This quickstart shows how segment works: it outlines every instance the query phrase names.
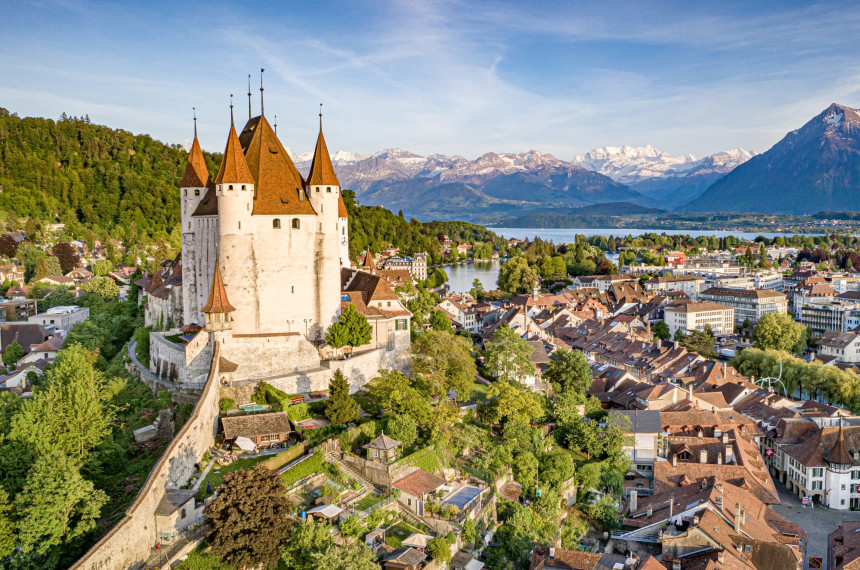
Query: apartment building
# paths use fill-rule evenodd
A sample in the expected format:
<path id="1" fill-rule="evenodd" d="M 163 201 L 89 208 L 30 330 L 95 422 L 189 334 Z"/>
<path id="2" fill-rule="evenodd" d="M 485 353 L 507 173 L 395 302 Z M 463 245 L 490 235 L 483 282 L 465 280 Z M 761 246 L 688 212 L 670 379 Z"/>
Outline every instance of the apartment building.
<path id="1" fill-rule="evenodd" d="M 682 291 L 693 300 L 697 300 L 701 287 L 704 283 L 705 279 L 699 276 L 693 275 L 681 275 L 677 276 L 662 276 L 649 279 L 643 282 L 645 291 Z"/>
<path id="2" fill-rule="evenodd" d="M 732 307 L 712 302 L 688 302 L 666 306 L 664 311 L 665 321 L 672 335 L 679 329 L 684 331 L 703 330 L 707 324 L 716 335 L 726 335 L 734 333 L 735 311 Z"/>
<path id="3" fill-rule="evenodd" d="M 846 331 L 849 315 L 860 307 L 860 303 L 841 300 L 833 300 L 819 303 L 807 303 L 799 308 L 799 322 L 810 329 L 814 335 L 821 335 L 827 331 Z"/>
<path id="4" fill-rule="evenodd" d="M 773 313 L 786 314 L 788 310 L 788 298 L 783 294 L 777 291 L 766 289 L 736 289 L 724 287 L 712 287 L 701 292 L 699 296 L 700 300 L 714 302 L 735 309 L 735 322 L 739 325 L 748 319 L 751 324 L 755 324 L 764 314 Z"/>
<path id="5" fill-rule="evenodd" d="M 43 313 L 28 317 L 28 321 L 32 323 L 37 323 L 57 335 L 65 337 L 74 325 L 89 318 L 89 308 L 72 305 L 67 306 L 59 306 L 49 309 Z"/>
<path id="6" fill-rule="evenodd" d="M 850 332 L 825 331 L 822 336 L 819 342 L 819 359 L 829 362 L 831 359 L 845 363 L 860 363 L 860 335 Z"/>

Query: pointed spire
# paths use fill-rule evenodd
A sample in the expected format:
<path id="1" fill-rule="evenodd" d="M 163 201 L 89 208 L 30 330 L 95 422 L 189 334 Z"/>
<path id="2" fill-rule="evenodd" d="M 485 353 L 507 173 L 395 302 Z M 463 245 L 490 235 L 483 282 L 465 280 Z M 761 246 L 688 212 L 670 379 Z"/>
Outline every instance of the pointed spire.
<path id="1" fill-rule="evenodd" d="M 230 107 L 231 125 L 235 124 L 234 123 L 233 108 L 233 95 L 231 92 L 230 97 Z"/>
<path id="2" fill-rule="evenodd" d="M 254 184 L 255 182 L 251 174 L 246 161 L 234 126 L 231 119 L 231 125 L 221 165 L 215 179 L 216 184 L 228 183 L 249 184 Z"/>
<path id="3" fill-rule="evenodd" d="M 264 90 L 263 85 L 263 78 L 264 68 L 261 68 L 261 82 L 260 86 L 261 100 L 261 116 L 264 116 L 264 99 L 263 94 Z"/>
<path id="4" fill-rule="evenodd" d="M 223 282 L 220 267 L 220 261 L 219 258 L 216 262 L 213 278 L 207 302 L 200 312 L 212 314 L 217 313 L 223 314 L 232 312 L 236 310 L 229 302 Z"/>
<path id="5" fill-rule="evenodd" d="M 252 95 L 251 90 L 251 76 L 252 75 L 248 74 L 248 103 L 249 121 L 252 117 L 252 112 L 251 99 Z"/>
<path id="6" fill-rule="evenodd" d="M 179 183 L 180 188 L 204 188 L 209 185 L 210 177 L 200 145 L 197 135 L 197 127 L 196 110 L 194 107 L 194 139 L 188 156 L 188 160 L 183 177 Z"/>
<path id="7" fill-rule="evenodd" d="M 277 136 L 277 115 L 275 115 L 274 118 L 274 131 Z"/>
<path id="8" fill-rule="evenodd" d="M 369 249 L 366 250 L 364 261 L 363 260 L 362 269 L 369 272 L 373 273 L 377 269 L 374 260 L 373 256 Z"/>
<path id="9" fill-rule="evenodd" d="M 853 462 L 853 456 L 850 451 L 849 451 L 845 442 L 843 428 L 843 419 L 840 415 L 839 422 L 839 430 L 834 445 L 827 453 L 824 457 L 830 464 L 845 465 L 851 465 Z"/>
<path id="10" fill-rule="evenodd" d="M 320 104 L 320 130 L 309 174 L 307 180 L 307 185 L 314 185 L 341 186 L 336 176 L 334 169 L 325 141 L 322 130 L 322 104 Z"/>

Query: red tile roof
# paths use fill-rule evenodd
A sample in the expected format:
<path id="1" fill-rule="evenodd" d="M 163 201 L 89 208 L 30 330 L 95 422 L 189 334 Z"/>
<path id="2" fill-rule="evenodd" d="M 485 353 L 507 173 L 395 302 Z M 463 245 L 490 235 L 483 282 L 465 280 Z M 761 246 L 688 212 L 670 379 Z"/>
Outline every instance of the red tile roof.
<path id="1" fill-rule="evenodd" d="M 411 474 L 395 482 L 393 486 L 416 497 L 421 497 L 436 490 L 446 482 L 442 478 L 420 469 Z"/>
<path id="2" fill-rule="evenodd" d="M 307 181 L 307 185 L 322 186 L 341 186 L 334 171 L 333 165 L 326 145 L 322 130 L 320 130 L 316 146 Z"/>
<path id="3" fill-rule="evenodd" d="M 195 137 L 189 153 L 188 160 L 184 174 L 179 186 L 182 188 L 186 188 L 190 187 L 199 188 L 207 187 L 210 180 L 209 174 L 198 139 Z"/>
<path id="4" fill-rule="evenodd" d="M 215 179 L 216 184 L 226 183 L 251 184 L 255 183 L 247 164 L 234 125 L 231 124 L 230 130 L 228 134 L 228 139 L 223 156 L 221 165 Z"/>
<path id="5" fill-rule="evenodd" d="M 237 310 L 229 303 L 221 275 L 220 264 L 216 262 L 214 275 L 207 302 L 201 310 L 204 313 L 227 313 Z"/>

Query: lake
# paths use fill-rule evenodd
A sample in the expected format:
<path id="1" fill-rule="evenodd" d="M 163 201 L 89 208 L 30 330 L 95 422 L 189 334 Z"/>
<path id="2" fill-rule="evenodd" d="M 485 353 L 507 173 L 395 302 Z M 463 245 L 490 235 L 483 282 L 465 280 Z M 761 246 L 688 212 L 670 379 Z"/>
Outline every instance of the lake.
<path id="1" fill-rule="evenodd" d="M 746 232 L 711 230 L 702 231 L 657 229 L 617 228 L 550 229 L 534 228 L 512 228 L 488 227 L 487 229 L 507 238 L 526 239 L 532 239 L 536 237 L 553 242 L 557 244 L 574 242 L 577 234 L 590 236 L 613 236 L 618 237 L 631 235 L 636 236 L 648 233 L 664 233 L 668 235 L 679 234 L 693 237 L 708 236 L 724 237 L 733 236 L 743 239 L 753 239 L 760 235 L 770 239 L 780 236 L 796 235 L 790 232 L 773 233 L 761 232 Z"/>
<path id="2" fill-rule="evenodd" d="M 474 279 L 478 278 L 481 282 L 485 290 L 495 290 L 497 287 L 497 279 L 501 264 L 500 260 L 484 260 L 486 261 L 467 262 L 453 265 L 447 264 L 442 266 L 449 278 L 448 283 L 452 292 L 461 293 L 467 293 L 471 290 Z"/>

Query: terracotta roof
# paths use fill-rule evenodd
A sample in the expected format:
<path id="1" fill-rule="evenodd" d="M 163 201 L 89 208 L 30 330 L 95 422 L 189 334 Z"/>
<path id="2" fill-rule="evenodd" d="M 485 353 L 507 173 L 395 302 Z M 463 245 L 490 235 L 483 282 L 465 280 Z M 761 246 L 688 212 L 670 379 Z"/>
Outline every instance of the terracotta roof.
<path id="1" fill-rule="evenodd" d="M 188 187 L 200 188 L 207 187 L 210 181 L 209 173 L 202 152 L 198 139 L 195 137 L 190 150 L 186 167 L 183 177 L 179 183 L 180 188 L 190 188 Z"/>
<path id="2" fill-rule="evenodd" d="M 216 261 L 214 275 L 207 302 L 201 310 L 204 313 L 228 313 L 237 310 L 229 303 L 222 279 L 220 268 L 220 264 Z"/>
<path id="3" fill-rule="evenodd" d="M 348 212 L 344 201 L 342 195 L 341 191 L 338 195 L 338 218 L 348 218 Z"/>
<path id="4" fill-rule="evenodd" d="M 823 457 L 830 463 L 837 464 L 854 464 L 853 455 L 848 450 L 845 442 L 843 426 L 840 420 L 839 430 L 834 445 Z"/>
<path id="5" fill-rule="evenodd" d="M 362 265 L 362 269 L 371 271 L 377 269 L 373 255 L 368 248 L 365 252 L 365 256 Z"/>
<path id="6" fill-rule="evenodd" d="M 225 183 L 248 184 L 254 184 L 255 182 L 244 156 L 234 125 L 231 124 L 230 130 L 228 134 L 228 139 L 222 159 L 221 165 L 214 181 L 217 184 Z"/>
<path id="7" fill-rule="evenodd" d="M 420 497 L 434 491 L 444 484 L 445 482 L 442 478 L 421 469 L 419 469 L 411 474 L 395 482 L 393 486 L 414 496 Z"/>
<path id="8" fill-rule="evenodd" d="M 239 365 L 231 361 L 222 356 L 219 359 L 219 366 L 218 370 L 221 372 L 230 373 L 236 371 Z"/>
<path id="9" fill-rule="evenodd" d="M 256 182 L 253 210 L 254 215 L 316 215 L 304 189 L 304 181 L 269 123 L 262 115 L 249 120 L 243 129 L 239 140 L 244 151 L 247 164 Z"/>
<path id="10" fill-rule="evenodd" d="M 224 438 L 230 440 L 240 436 L 249 437 L 255 437 L 259 435 L 286 434 L 291 432 L 289 420 L 284 412 L 269 413 L 238 416 L 222 416 L 221 421 L 224 431 Z"/>
<path id="11" fill-rule="evenodd" d="M 336 176 L 321 128 L 320 130 L 306 185 L 323 186 L 341 186 Z"/>

